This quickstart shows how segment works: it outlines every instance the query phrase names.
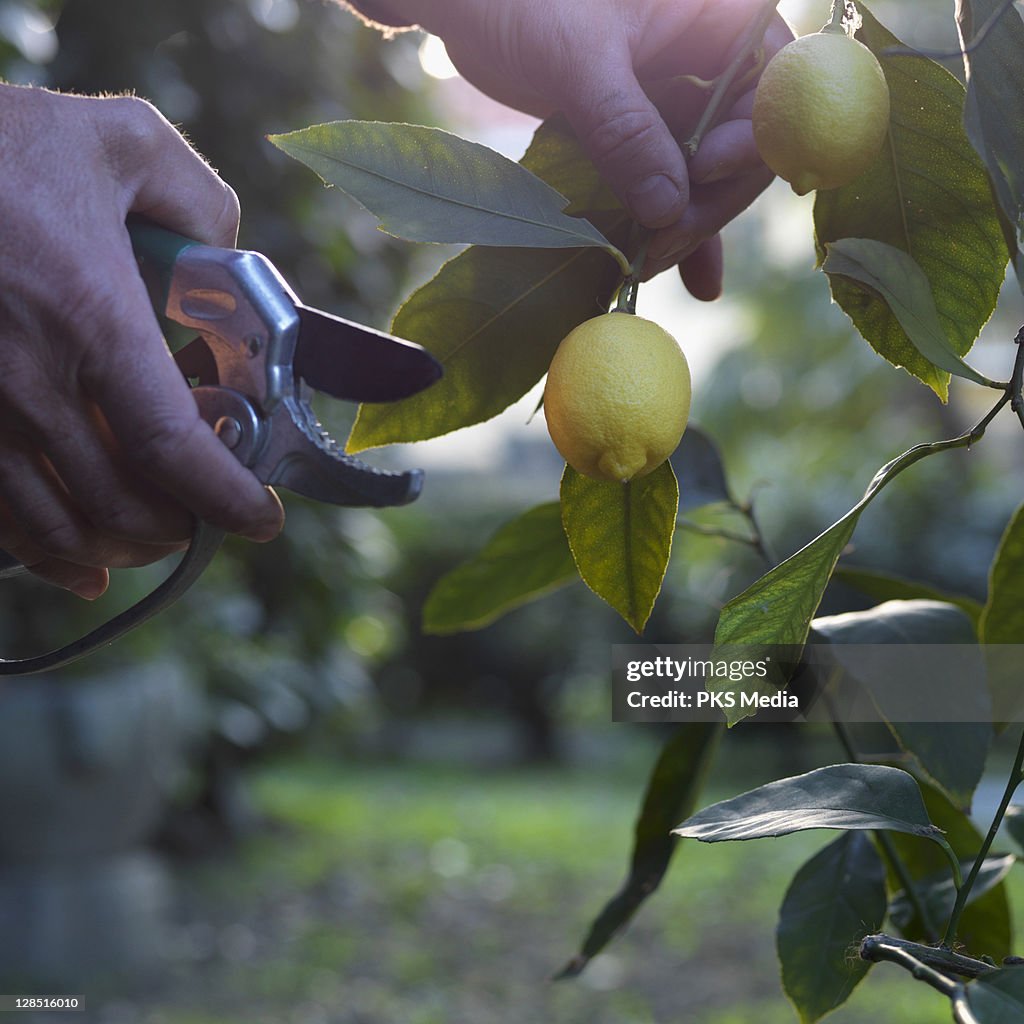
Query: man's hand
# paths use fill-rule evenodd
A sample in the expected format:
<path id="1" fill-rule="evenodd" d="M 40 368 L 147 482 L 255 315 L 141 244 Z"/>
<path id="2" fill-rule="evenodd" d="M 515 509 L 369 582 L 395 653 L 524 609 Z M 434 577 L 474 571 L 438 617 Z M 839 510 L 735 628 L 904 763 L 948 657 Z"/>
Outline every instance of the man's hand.
<path id="1" fill-rule="evenodd" d="M 658 231 L 649 248 L 648 277 L 677 263 L 688 289 L 700 299 L 714 299 L 721 291 L 722 261 L 718 231 L 751 203 L 772 179 L 755 148 L 750 120 L 754 81 L 726 114 L 726 119 L 707 134 L 689 168 L 678 143 L 690 136 L 709 93 L 679 78 L 690 75 L 708 82 L 723 71 L 749 26 L 765 8 L 765 0 L 433 0 L 352 0 L 355 6 L 394 24 L 414 21 L 443 38 L 451 58 L 465 78 L 498 101 L 541 117 L 564 110 L 590 157 L 638 222 Z M 766 35 L 766 60 L 792 37 L 778 17 Z"/>
<path id="2" fill-rule="evenodd" d="M 204 422 L 164 342 L 136 266 L 125 225 L 126 214 L 133 211 L 182 234 L 215 245 L 234 245 L 239 208 L 234 194 L 151 106 L 133 98 L 89 99 L 0 84 L 0 222 L 3 226 L 0 276 L 0 544 L 42 578 L 92 599 L 107 586 L 107 567 L 147 564 L 185 546 L 196 517 L 256 540 L 270 540 L 282 526 L 282 509 L 275 495 L 237 462 Z"/>

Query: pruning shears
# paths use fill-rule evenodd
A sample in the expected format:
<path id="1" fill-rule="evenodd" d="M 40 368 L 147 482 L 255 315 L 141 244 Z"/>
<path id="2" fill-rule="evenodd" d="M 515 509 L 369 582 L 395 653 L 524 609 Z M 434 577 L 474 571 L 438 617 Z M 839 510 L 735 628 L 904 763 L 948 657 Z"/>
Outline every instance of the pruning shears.
<path id="1" fill-rule="evenodd" d="M 234 455 L 262 481 L 331 505 L 381 508 L 406 504 L 418 497 L 424 475 L 418 470 L 394 473 L 379 470 L 343 453 L 319 423 L 310 403 L 313 390 L 350 402 L 389 402 L 411 396 L 435 383 L 443 375 L 441 365 L 422 347 L 302 304 L 271 262 L 260 253 L 205 245 L 132 217 L 127 224 L 139 268 L 156 310 L 200 335 L 173 356 L 191 385 L 200 414 Z M 177 600 L 203 574 L 224 539 L 225 531 L 199 521 L 187 551 L 171 575 L 147 597 L 82 638 L 47 655 L 0 662 L 0 675 L 30 674 L 63 666 L 119 638 Z M 0 579 L 28 571 L 10 555 L 0 551 Z"/>

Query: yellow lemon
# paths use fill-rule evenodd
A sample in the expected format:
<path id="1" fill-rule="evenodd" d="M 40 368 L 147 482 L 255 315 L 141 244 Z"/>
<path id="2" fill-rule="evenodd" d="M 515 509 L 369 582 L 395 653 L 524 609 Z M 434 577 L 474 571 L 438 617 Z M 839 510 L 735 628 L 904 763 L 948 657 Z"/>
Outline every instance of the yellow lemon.
<path id="1" fill-rule="evenodd" d="M 759 152 L 769 168 L 792 185 L 795 192 L 802 195 L 814 189 L 832 189 L 851 182 L 871 165 L 889 131 L 890 93 L 881 67 L 871 50 L 844 32 L 826 31 L 797 38 L 778 52 L 765 68 L 756 91 L 752 117 L 754 135 Z"/>
<path id="2" fill-rule="evenodd" d="M 691 401 L 691 380 L 687 361 L 674 338 L 654 322 L 624 312 L 612 312 L 589 320 L 571 331 L 562 341 L 550 365 L 544 396 L 545 417 L 552 440 L 566 461 L 579 473 L 599 480 L 624 482 L 655 470 L 676 448 L 686 427 Z"/>

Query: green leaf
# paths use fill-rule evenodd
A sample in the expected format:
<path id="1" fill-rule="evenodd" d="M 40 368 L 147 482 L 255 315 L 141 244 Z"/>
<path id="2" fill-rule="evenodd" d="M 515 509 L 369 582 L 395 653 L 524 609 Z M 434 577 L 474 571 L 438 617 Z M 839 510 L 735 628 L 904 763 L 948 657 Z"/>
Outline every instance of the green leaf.
<path id="1" fill-rule="evenodd" d="M 269 138 L 272 143 L 319 174 L 324 181 L 346 192 L 379 218 L 381 228 L 394 236 L 414 241 L 545 248 L 599 247 L 616 258 L 624 272 L 629 272 L 628 260 L 590 222 L 564 214 L 568 200 L 530 171 L 489 148 L 435 128 L 405 124 L 362 121 L 336 121 Z"/>
<path id="2" fill-rule="evenodd" d="M 978 627 L 986 658 L 989 686 L 993 699 L 995 720 L 1001 722 L 1018 721 L 1021 710 L 1020 662 L 1016 646 L 1024 642 L 1024 506 L 1020 506 L 1011 518 L 1005 529 L 990 567 L 988 594 Z"/>
<path id="3" fill-rule="evenodd" d="M 759 654 L 754 648 L 788 647 L 789 658 L 795 658 L 806 641 L 811 621 L 842 552 L 851 539 L 861 513 L 885 486 L 906 469 L 931 454 L 961 443 L 962 438 L 951 442 L 917 445 L 882 467 L 874 477 L 861 500 L 839 520 L 807 545 L 771 570 L 726 604 L 721 613 L 715 635 L 716 648 L 743 647 L 745 656 L 757 660 Z M 754 712 L 743 709 L 739 700 L 725 713 L 731 726 Z M 772 679 L 772 684 L 781 685 L 780 680 Z"/>
<path id="4" fill-rule="evenodd" d="M 806 640 L 812 619 L 840 555 L 849 542 L 866 501 L 862 502 L 806 546 L 771 570 L 726 604 L 720 614 L 714 640 L 716 650 L 725 651 L 733 647 L 742 648 L 743 658 L 757 661 L 780 648 L 787 648 L 790 660 L 795 660 Z M 785 683 L 774 671 L 764 680 L 750 679 L 739 685 L 726 681 L 708 685 L 709 690 L 738 693 L 755 692 L 769 695 Z M 738 699 L 724 712 L 730 726 L 755 713 Z M 773 667 L 779 663 L 777 657 L 772 662 Z"/>
<path id="5" fill-rule="evenodd" d="M 423 615 L 423 628 L 427 634 L 444 634 L 484 627 L 507 612 L 576 578 L 577 573 L 562 524 L 559 502 L 551 502 L 532 509 L 500 528 L 479 553 L 441 578 L 427 597 Z"/>
<path id="6" fill-rule="evenodd" d="M 952 594 L 928 584 L 861 567 L 839 565 L 833 575 L 833 579 L 857 590 L 868 597 L 881 602 L 892 600 L 911 600 L 918 599 L 939 601 L 955 605 L 963 611 L 971 621 L 977 635 L 978 623 L 982 613 L 982 605 L 974 599 L 963 595 Z"/>
<path id="7" fill-rule="evenodd" d="M 905 252 L 883 242 L 865 238 L 845 238 L 825 245 L 826 257 L 821 269 L 830 276 L 838 275 L 857 281 L 878 293 L 886 303 L 906 335 L 921 355 L 936 367 L 984 386 L 995 387 L 994 382 L 968 365 L 954 350 L 944 332 L 927 277 L 917 262 Z"/>
<path id="8" fill-rule="evenodd" d="M 564 196 L 572 197 L 566 213 L 586 215 L 598 212 L 620 211 L 622 206 L 612 190 L 581 147 L 566 118 L 562 115 L 557 115 L 543 122 L 535 133 L 528 152 L 523 161 L 530 171 Z"/>
<path id="9" fill-rule="evenodd" d="M 933 923 L 947 921 L 953 909 L 957 893 L 955 885 L 947 870 L 930 876 L 914 883 L 913 887 Z M 1016 862 L 1015 855 L 993 855 L 985 859 L 968 897 L 967 906 L 972 904 L 1001 883 Z M 903 889 L 894 895 L 889 907 L 889 915 L 894 925 L 901 930 L 910 926 L 914 919 L 914 908 Z M 973 860 L 962 861 L 962 875 L 966 878 L 973 865 Z"/>
<path id="10" fill-rule="evenodd" d="M 985 664 L 969 618 L 954 605 L 924 600 L 893 600 L 867 610 L 814 619 L 813 630 L 832 644 L 832 656 L 845 673 L 867 691 L 902 749 L 914 757 L 924 773 L 959 806 L 968 808 L 984 769 L 993 736 L 991 703 L 985 683 Z M 903 720 L 895 709 L 905 706 L 894 686 L 904 677 L 919 688 L 926 683 L 929 699 L 941 707 L 958 708 L 962 713 L 962 721 L 938 722 Z M 926 648 L 941 644 L 945 671 L 936 671 L 935 661 Z M 898 645 L 898 650 L 889 658 L 877 645 Z M 852 657 L 845 649 L 854 644 Z"/>
<path id="11" fill-rule="evenodd" d="M 546 372 L 560 341 L 578 324 L 605 311 L 622 278 L 620 270 L 595 249 L 569 251 L 473 247 L 448 262 L 433 279 L 414 293 L 402 306 L 392 324 L 391 333 L 425 346 L 445 366 L 445 376 L 436 385 L 404 401 L 361 406 L 346 449 L 353 452 L 381 445 L 427 439 L 489 419 L 523 396 Z M 552 174 L 554 184 L 572 199 L 594 200 L 593 168 L 572 136 L 545 121 L 521 163 L 538 174 Z M 597 214 L 600 225 L 623 245 L 630 221 L 622 211 Z"/>
<path id="12" fill-rule="evenodd" d="M 925 837 L 941 843 L 942 833 L 931 824 L 916 780 L 909 773 L 884 765 L 840 764 L 817 769 L 806 774 L 773 782 L 704 809 L 683 822 L 674 832 L 682 837 L 708 842 L 747 840 L 785 835 L 808 829 L 838 829 L 847 830 L 884 829 Z"/>
<path id="13" fill-rule="evenodd" d="M 812 1024 L 844 1002 L 869 970 L 870 963 L 849 955 L 851 949 L 866 935 L 880 930 L 886 911 L 885 871 L 877 852 L 868 837 L 851 831 L 828 845 L 800 868 L 790 885 L 781 906 L 776 939 L 784 989 L 795 1006 L 803 1024 Z"/>
<path id="14" fill-rule="evenodd" d="M 979 1024 L 1022 1024 L 1024 1020 L 1024 967 L 1014 966 L 988 972 L 966 985 L 967 1003 Z"/>
<path id="15" fill-rule="evenodd" d="M 1024 505 L 1014 513 L 1004 532 L 989 572 L 989 592 L 979 625 L 979 635 L 984 644 L 1024 644 Z"/>
<path id="16" fill-rule="evenodd" d="M 1009 252 L 985 168 L 969 143 L 962 126 L 963 86 L 943 68 L 924 57 L 905 55 L 905 47 L 859 4 L 864 23 L 857 36 L 880 59 L 891 93 L 890 136 L 873 165 L 853 183 L 838 189 L 818 192 L 815 203 L 815 228 L 819 248 L 843 238 L 870 238 L 891 245 L 913 257 L 927 277 L 943 331 L 956 355 L 965 356 L 996 304 Z M 904 367 L 945 399 L 949 377 L 918 352 L 890 308 L 877 292 L 845 277 L 830 278 L 833 297 L 876 351 L 894 365 Z"/>
<path id="17" fill-rule="evenodd" d="M 806 546 L 768 572 L 723 608 L 715 635 L 716 647 L 738 644 L 803 646 L 813 617 L 837 560 L 852 536 L 862 508 L 859 504 Z"/>
<path id="18" fill-rule="evenodd" d="M 679 445 L 669 460 L 677 477 L 680 495 L 680 510 L 684 511 L 719 502 L 731 503 L 733 499 L 727 482 L 722 458 L 713 440 L 703 431 L 691 425 L 686 430 Z"/>
<path id="19" fill-rule="evenodd" d="M 976 956 L 984 954 L 1000 959 L 1012 952 L 1012 926 L 1005 883 L 1000 883 L 970 902 L 963 914 L 958 931 L 958 938 L 968 952 Z M 940 792 L 926 781 L 920 781 L 920 787 L 930 820 L 944 833 L 947 841 L 960 861 L 972 861 L 981 847 L 982 837 L 966 813 L 956 807 Z M 915 882 L 920 883 L 927 879 L 949 874 L 947 859 L 938 847 L 920 842 L 897 833 L 891 837 L 900 859 Z M 938 934 L 927 935 L 921 922 L 915 918 L 910 923 L 898 926 L 904 937 L 913 941 L 930 942 L 938 939 L 946 922 L 940 919 L 931 921 Z M 890 872 L 889 883 L 893 892 L 902 889 L 902 880 Z"/>
<path id="20" fill-rule="evenodd" d="M 640 634 L 643 630 L 661 587 L 667 567 L 675 528 L 679 497 L 677 481 L 670 465 L 667 461 L 652 473 L 624 484 L 598 481 L 583 476 L 567 465 L 561 481 L 562 520 L 575 563 L 585 583 L 600 597 L 608 603 Z"/>
<path id="21" fill-rule="evenodd" d="M 656 890 L 665 874 L 678 841 L 670 832 L 674 823 L 693 810 L 713 759 L 722 730 L 716 723 L 687 723 L 680 726 L 664 746 L 649 779 L 636 827 L 629 875 L 622 887 L 605 906 L 593 923 L 580 951 L 557 977 L 573 977 L 582 972 L 586 965 L 630 920 L 644 901 Z"/>
<path id="22" fill-rule="evenodd" d="M 966 133 L 985 162 L 1003 210 L 1019 236 L 1024 230 L 1024 65 L 1020 58 L 1024 48 L 1024 29 L 1019 12 L 1003 0 L 959 0 L 956 10 L 962 38 L 972 45 L 964 60 L 968 83 L 964 115 Z M 976 37 L 983 25 L 987 30 L 981 40 Z M 998 19 L 991 26 L 988 21 L 1001 9 Z"/>

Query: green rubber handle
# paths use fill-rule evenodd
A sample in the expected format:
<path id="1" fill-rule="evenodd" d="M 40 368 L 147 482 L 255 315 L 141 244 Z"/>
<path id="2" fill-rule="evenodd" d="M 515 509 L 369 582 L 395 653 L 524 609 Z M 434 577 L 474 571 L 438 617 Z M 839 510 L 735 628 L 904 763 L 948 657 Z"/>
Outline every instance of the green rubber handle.
<path id="1" fill-rule="evenodd" d="M 160 315 L 166 312 L 168 296 L 175 264 L 183 251 L 200 243 L 169 231 L 135 215 L 129 215 L 126 223 L 141 275 L 148 289 L 154 307 Z"/>

